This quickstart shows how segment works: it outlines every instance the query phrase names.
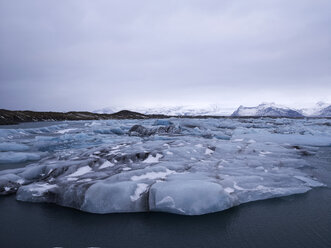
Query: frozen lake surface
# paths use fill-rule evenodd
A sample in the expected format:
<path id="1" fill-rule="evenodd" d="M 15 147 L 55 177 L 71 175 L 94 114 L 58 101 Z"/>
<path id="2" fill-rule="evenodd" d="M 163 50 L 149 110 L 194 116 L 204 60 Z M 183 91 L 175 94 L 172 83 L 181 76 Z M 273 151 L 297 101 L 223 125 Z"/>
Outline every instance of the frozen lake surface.
<path id="1" fill-rule="evenodd" d="M 145 212 L 153 211 L 174 213 L 185 215 L 198 215 L 221 211 L 247 202 L 304 193 L 314 188 L 322 187 L 327 188 L 330 184 L 330 161 L 321 157 L 321 149 L 329 151 L 331 144 L 331 121 L 327 119 L 299 119 L 273 118 L 246 119 L 177 119 L 155 120 L 121 120 L 23 124 L 18 126 L 2 127 L 0 131 L 0 195 L 16 194 L 16 200 L 34 202 L 47 202 L 69 207 L 92 213 Z"/>

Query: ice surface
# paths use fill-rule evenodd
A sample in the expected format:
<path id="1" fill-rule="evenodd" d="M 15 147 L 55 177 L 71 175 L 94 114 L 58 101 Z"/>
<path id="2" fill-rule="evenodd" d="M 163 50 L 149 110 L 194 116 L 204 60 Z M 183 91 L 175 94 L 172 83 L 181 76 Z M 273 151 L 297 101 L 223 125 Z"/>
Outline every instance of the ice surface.
<path id="1" fill-rule="evenodd" d="M 176 172 L 168 169 L 164 170 L 166 171 L 152 172 L 148 172 L 145 174 L 132 176 L 131 179 L 131 180 L 136 181 L 144 179 L 164 179 L 169 175 L 174 173 Z"/>
<path id="2" fill-rule="evenodd" d="M 11 152 L 0 152 L 0 164 L 17 163 L 25 162 L 28 161 L 39 160 L 41 156 L 40 155 L 40 154 L 35 153 L 19 152 L 15 152 L 9 151 Z"/>
<path id="3" fill-rule="evenodd" d="M 153 185 L 150 190 L 149 201 L 150 210 L 155 211 L 162 211 L 180 214 L 193 215 L 209 213 L 223 210 L 233 206 L 233 200 L 229 194 L 223 188 L 220 184 L 212 182 L 200 180 L 186 180 L 182 178 L 184 180 L 177 180 L 166 182 L 160 182 Z"/>
<path id="4" fill-rule="evenodd" d="M 0 143 L 0 152 L 13 151 L 25 151 L 29 149 L 29 146 L 22 144 L 12 143 L 6 142 L 2 142 L 4 143 Z"/>
<path id="5" fill-rule="evenodd" d="M 112 167 L 115 165 L 107 160 L 99 167 L 99 169 L 103 169 L 108 167 Z"/>
<path id="6" fill-rule="evenodd" d="M 63 129 L 56 132 L 57 133 L 63 134 L 76 130 L 75 128 L 69 128 L 67 129 Z"/>
<path id="7" fill-rule="evenodd" d="M 39 128 L 0 129 L 0 164 L 8 166 L 15 164 L 26 167 L 16 169 L 0 170 L 0 195 L 16 194 L 17 200 L 37 202 L 49 202 L 95 213 L 161 211 L 189 215 L 196 215 L 219 211 L 247 202 L 307 192 L 311 188 L 325 185 L 313 172 L 317 165 L 310 163 L 307 158 L 316 156 L 316 151 L 322 146 L 331 146 L 331 124 L 329 119 L 288 119 L 284 118 L 234 119 L 180 119 L 173 118 L 161 120 L 116 120 L 67 122 Z"/>
<path id="8" fill-rule="evenodd" d="M 140 186 L 134 182 L 126 181 L 121 182 L 98 182 L 94 184 L 87 190 L 85 194 L 85 198 L 81 208 L 82 210 L 95 213 L 123 212 L 135 212 L 144 211 L 145 207 L 144 200 L 140 198 L 140 194 L 144 191 L 139 189 L 146 186 Z"/>

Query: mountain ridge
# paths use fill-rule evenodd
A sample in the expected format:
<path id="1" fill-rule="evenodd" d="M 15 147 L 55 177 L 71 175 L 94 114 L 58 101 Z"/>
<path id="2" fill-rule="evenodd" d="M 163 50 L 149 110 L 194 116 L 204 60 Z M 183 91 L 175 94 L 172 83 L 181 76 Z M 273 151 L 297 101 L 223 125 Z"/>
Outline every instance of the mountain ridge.
<path id="1" fill-rule="evenodd" d="M 25 110 L 23 111 L 0 109 L 0 125 L 6 125 L 17 124 L 23 122 L 48 121 L 61 121 L 90 120 L 95 120 L 118 119 L 140 119 L 159 118 L 163 118 L 167 117 L 163 115 L 145 115 L 137 112 L 126 110 L 122 110 L 118 112 L 111 114 L 98 114 L 90 112 L 84 111 L 57 112 L 42 112 Z"/>
<path id="2" fill-rule="evenodd" d="M 317 107 L 310 112 L 306 109 L 294 109 L 272 103 L 263 103 L 255 107 L 250 107 L 240 106 L 231 114 L 225 115 L 221 115 L 222 112 L 215 108 L 216 112 L 209 111 L 201 109 L 197 111 L 185 112 L 184 114 L 181 112 L 164 112 L 162 115 L 162 109 L 155 113 L 149 113 L 149 110 L 142 113 L 130 110 L 123 110 L 108 114 L 104 113 L 99 113 L 84 111 L 54 112 L 49 111 L 45 112 L 33 111 L 26 110 L 22 111 L 12 110 L 0 109 L 0 125 L 7 125 L 16 124 L 24 122 L 47 121 L 58 121 L 93 120 L 122 119 L 146 119 L 159 118 L 159 119 L 172 117 L 185 118 L 246 118 L 271 117 L 275 118 L 279 117 L 292 118 L 302 118 L 306 117 L 327 118 L 331 118 L 331 105 L 324 103 L 319 103 Z M 311 115 L 307 115 L 308 112 Z"/>
<path id="3" fill-rule="evenodd" d="M 249 117 L 256 116 L 291 117 L 320 117 L 327 116 L 331 117 L 331 113 L 326 109 L 331 105 L 324 102 L 318 102 L 313 106 L 309 108 L 292 108 L 282 105 L 271 103 L 264 102 L 254 107 L 248 107 L 241 105 L 236 109 L 234 108 L 225 108 L 220 106 L 216 104 L 210 105 L 206 107 L 196 107 L 187 105 L 171 106 L 150 107 L 146 108 L 141 107 L 139 108 L 129 109 L 132 111 L 138 112 L 146 115 L 155 114 L 160 114 L 170 116 L 234 116 L 232 117 L 239 116 L 245 116 Z M 114 113 L 116 108 L 111 108 L 107 107 L 109 108 L 100 109 L 92 112 L 96 113 L 100 113 L 109 114 Z"/>
<path id="4" fill-rule="evenodd" d="M 277 105 L 274 103 L 263 103 L 255 107 L 246 107 L 241 105 L 237 110 L 233 112 L 231 116 L 259 116 L 264 117 L 268 116 L 273 117 L 304 117 L 304 115 L 300 113 L 300 112 L 290 108 L 281 105 Z"/>

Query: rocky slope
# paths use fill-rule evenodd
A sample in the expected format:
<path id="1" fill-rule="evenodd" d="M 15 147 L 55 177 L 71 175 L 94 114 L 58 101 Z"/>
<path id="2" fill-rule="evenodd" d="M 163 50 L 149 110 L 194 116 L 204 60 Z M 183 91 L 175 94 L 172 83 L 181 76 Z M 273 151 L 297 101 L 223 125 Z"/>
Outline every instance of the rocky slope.
<path id="1" fill-rule="evenodd" d="M 92 120 L 115 119 L 140 119 L 159 118 L 166 117 L 161 115 L 146 115 L 135 112 L 124 110 L 116 113 L 110 114 L 100 114 L 88 112 L 46 112 L 24 111 L 12 111 L 8 110 L 0 109 L 0 125 L 6 125 L 15 124 L 23 122 L 46 121 L 52 121 L 75 120 Z"/>

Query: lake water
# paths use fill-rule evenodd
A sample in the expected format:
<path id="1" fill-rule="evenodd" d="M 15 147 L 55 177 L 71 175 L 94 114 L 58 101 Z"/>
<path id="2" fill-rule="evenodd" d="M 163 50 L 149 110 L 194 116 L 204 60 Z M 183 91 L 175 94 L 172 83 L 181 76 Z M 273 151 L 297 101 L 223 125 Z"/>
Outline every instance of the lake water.
<path id="1" fill-rule="evenodd" d="M 162 213 L 140 213 L 99 215 L 86 213 L 73 209 L 60 207 L 52 204 L 41 204 L 18 202 L 13 196 L 0 198 L 0 239 L 1 247 L 93 247 L 191 247 L 279 247 L 301 248 L 306 247 L 331 247 L 331 188 L 317 188 L 305 194 L 254 202 L 241 205 L 222 212 L 199 216 L 185 216 Z"/>

